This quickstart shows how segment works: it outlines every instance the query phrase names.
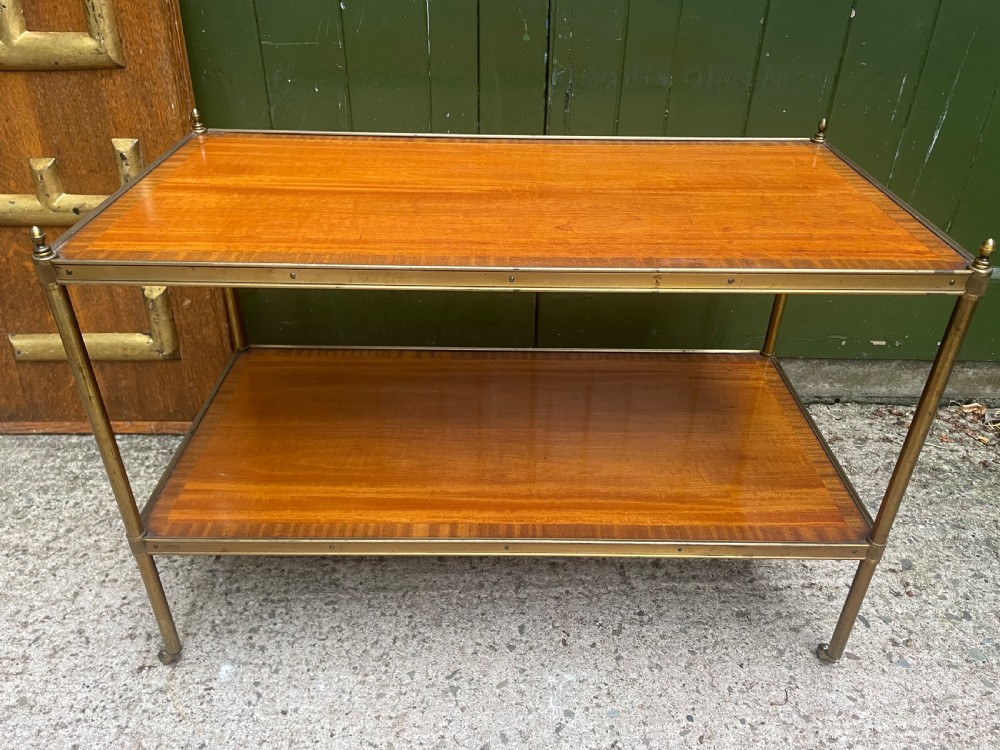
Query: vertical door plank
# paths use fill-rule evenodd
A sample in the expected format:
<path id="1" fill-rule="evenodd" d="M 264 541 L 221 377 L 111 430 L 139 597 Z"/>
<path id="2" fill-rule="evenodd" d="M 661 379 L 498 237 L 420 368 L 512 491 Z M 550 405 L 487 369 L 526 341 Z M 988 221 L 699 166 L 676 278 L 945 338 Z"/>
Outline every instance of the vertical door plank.
<path id="1" fill-rule="evenodd" d="M 547 0 L 479 0 L 479 70 L 480 128 L 483 133 L 508 134 L 543 134 L 545 127 L 545 114 L 549 9 Z"/>
<path id="2" fill-rule="evenodd" d="M 978 142 L 979 148 L 969 171 L 954 218 L 948 228 L 951 235 L 969 251 L 975 253 L 981 242 L 989 236 L 1000 242 L 1000 190 L 997 185 L 1000 172 L 1000 93 L 994 92 L 994 98 Z M 1000 356 L 1000 279 L 993 279 L 972 323 L 963 351 L 964 358 L 997 361 Z M 994 254 L 994 266 L 999 263 Z"/>
<path id="3" fill-rule="evenodd" d="M 1000 174 L 1000 93 L 995 92 L 991 108 L 979 141 L 979 148 L 970 169 L 957 206 L 954 219 L 949 228 L 950 234 L 968 250 L 975 251 L 983 240 L 990 236 L 1000 242 L 1000 190 L 997 185 Z M 995 265 L 1000 262 L 994 255 L 993 261 Z"/>
<path id="4" fill-rule="evenodd" d="M 390 4 L 376 0 L 341 0 L 344 39 L 349 79 L 352 122 L 354 130 L 377 132 L 426 132 L 431 128 L 430 105 L 430 76 L 426 0 L 396 0 Z"/>
<path id="5" fill-rule="evenodd" d="M 887 182 L 917 85 L 936 19 L 940 0 L 858 0 L 830 120 L 830 140 L 879 180 Z"/>
<path id="6" fill-rule="evenodd" d="M 238 0 L 217 0 L 207 3 L 197 0 L 179 0 L 196 102 L 207 125 L 220 128 L 254 128 L 265 129 L 271 127 L 269 107 L 256 18 L 252 5 Z"/>
<path id="7" fill-rule="evenodd" d="M 679 22 L 682 0 L 630 0 L 627 20 L 626 41 L 618 107 L 617 135 L 659 136 L 664 134 L 668 90 Z"/>
<path id="8" fill-rule="evenodd" d="M 430 51 L 431 130 L 435 132 L 454 133 L 478 133 L 478 91 L 479 79 L 478 40 L 478 3 L 467 0 L 428 0 Z"/>
<path id="9" fill-rule="evenodd" d="M 766 0 L 700 0 L 686 3 L 682 10 L 671 90 L 669 95 L 666 133 L 673 136 L 738 136 L 743 134 L 752 81 L 760 48 L 761 35 L 764 27 Z"/>
<path id="10" fill-rule="evenodd" d="M 748 136 L 806 137 L 814 134 L 817 123 L 828 111 L 842 55 L 854 0 L 771 0 L 763 46 L 754 83 L 746 132 Z"/>
<path id="11" fill-rule="evenodd" d="M 553 0 L 548 93 L 547 133 L 555 135 L 571 134 L 609 135 L 614 133 L 623 59 L 628 0 L 607 0 L 598 4 L 585 0 Z"/>
<path id="12" fill-rule="evenodd" d="M 351 124 L 346 65 L 343 46 L 339 3 L 325 0 L 299 0 L 293 13 L 283 0 L 255 0 L 256 11 L 273 128 L 296 130 L 351 130 Z"/>
<path id="13" fill-rule="evenodd" d="M 953 0 L 942 6 L 919 84 L 891 173 L 888 187 L 939 226 L 947 226 L 953 218 L 979 144 L 979 139 L 991 107 L 1000 79 L 1000 4 L 969 0 Z"/>

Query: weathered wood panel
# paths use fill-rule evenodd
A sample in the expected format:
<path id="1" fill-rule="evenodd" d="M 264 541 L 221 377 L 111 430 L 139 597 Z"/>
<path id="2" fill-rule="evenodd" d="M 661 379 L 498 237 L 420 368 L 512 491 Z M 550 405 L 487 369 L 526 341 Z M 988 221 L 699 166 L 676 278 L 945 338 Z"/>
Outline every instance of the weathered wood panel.
<path id="1" fill-rule="evenodd" d="M 179 0 L 196 102 L 205 120 L 214 127 L 245 128 L 271 128 L 270 112 L 257 19 L 253 6 L 241 0 Z"/>
<path id="2" fill-rule="evenodd" d="M 705 0 L 685 3 L 682 10 L 669 95 L 666 134 L 674 136 L 738 136 L 743 134 L 753 81 L 767 20 L 768 3 L 763 0 Z"/>
<path id="3" fill-rule="evenodd" d="M 428 25 L 433 31 L 429 38 L 429 65 L 431 104 L 431 131 L 447 133 L 478 133 L 479 113 L 478 5 L 467 0 L 428 0 Z"/>
<path id="4" fill-rule="evenodd" d="M 770 0 L 762 47 L 754 80 L 745 136 L 779 136 L 798 137 L 812 133 L 819 119 L 827 113 L 831 102 L 854 4 L 853 0 Z"/>
<path id="5" fill-rule="evenodd" d="M 667 97 L 682 5 L 682 0 L 629 0 L 626 28 L 626 44 L 622 64 L 616 135 L 660 136 L 664 133 L 666 122 Z"/>
<path id="6" fill-rule="evenodd" d="M 966 181 L 980 145 L 979 141 L 1000 80 L 1000 3 L 985 3 L 980 0 L 954 0 L 942 5 L 915 97 L 896 154 L 888 184 L 893 191 L 940 226 L 947 226 L 954 217 Z"/>
<path id="7" fill-rule="evenodd" d="M 549 7 L 547 0 L 479 0 L 479 114 L 480 130 L 484 133 L 535 134 L 544 132 L 548 51 Z"/>
<path id="8" fill-rule="evenodd" d="M 842 63 L 831 119 L 831 134 L 837 145 L 880 181 L 887 182 L 921 75 L 938 13 L 940 0 L 859 0 Z"/>
<path id="9" fill-rule="evenodd" d="M 262 59 L 268 94 L 271 124 L 274 128 L 294 130 L 351 130 L 352 124 L 340 5 L 326 0 L 304 0 L 297 2 L 295 12 L 290 12 L 285 0 L 256 0 Z"/>
<path id="10" fill-rule="evenodd" d="M 553 0 L 551 58 L 547 107 L 547 133 L 555 135 L 569 134 L 596 135 L 614 133 L 621 85 L 622 61 L 626 43 L 628 0 L 610 0 L 596 4 L 588 0 Z"/>
<path id="11" fill-rule="evenodd" d="M 351 103 L 352 123 L 355 130 L 375 132 L 425 132 L 431 129 L 430 104 L 430 76 L 427 7 L 426 0 L 394 0 L 392 11 L 387 12 L 384 0 L 343 0 L 341 4 L 347 62 L 351 85 Z"/>

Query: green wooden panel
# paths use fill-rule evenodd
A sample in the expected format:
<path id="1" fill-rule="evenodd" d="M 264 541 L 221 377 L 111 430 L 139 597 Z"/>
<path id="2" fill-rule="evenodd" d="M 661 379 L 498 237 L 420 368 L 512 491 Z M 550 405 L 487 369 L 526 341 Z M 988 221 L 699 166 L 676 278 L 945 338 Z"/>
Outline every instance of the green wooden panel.
<path id="1" fill-rule="evenodd" d="M 749 136 L 774 136 L 805 137 L 813 134 L 820 119 L 828 113 L 853 6 L 853 0 L 771 0 L 764 39 L 755 79 L 745 134 Z"/>
<path id="2" fill-rule="evenodd" d="M 983 239 L 991 236 L 1000 241 L 1000 120 L 1000 92 L 994 96 L 990 112 L 981 135 L 979 149 L 963 190 L 961 200 L 950 228 L 950 234 L 968 250 L 974 254 Z M 1000 360 L 1000 279 L 995 278 L 981 303 L 971 326 L 968 339 L 963 351 L 963 358 L 982 360 Z M 993 258 L 994 267 L 1000 266 L 1000 258 L 995 254 Z"/>
<path id="3" fill-rule="evenodd" d="M 435 132 L 458 133 L 478 133 L 478 21 L 477 4 L 468 0 L 428 0 L 427 11 L 429 15 L 430 45 L 431 129 Z"/>
<path id="4" fill-rule="evenodd" d="M 960 355 L 962 359 L 977 361 L 1000 361 L 1000 279 L 995 278 L 989 285 L 986 294 L 979 304 L 976 314 L 970 326 L 968 335 Z"/>
<path id="5" fill-rule="evenodd" d="M 977 153 L 968 175 L 954 219 L 949 228 L 951 235 L 970 252 L 975 252 L 984 239 L 992 237 L 1000 241 L 1000 156 L 1000 92 L 996 92 L 980 139 Z M 1000 258 L 995 254 L 993 258 L 994 265 L 1000 265 Z"/>
<path id="6" fill-rule="evenodd" d="M 663 136 L 666 120 L 667 95 L 682 4 L 682 0 L 630 0 L 626 28 L 626 45 L 622 66 L 616 135 Z"/>
<path id="7" fill-rule="evenodd" d="M 762 344 L 772 298 L 758 295 L 658 294 L 569 294 L 547 293 L 540 295 L 538 314 L 538 346 L 549 347 L 651 348 L 759 348 Z"/>
<path id="8" fill-rule="evenodd" d="M 552 4 L 548 96 L 547 133 L 557 135 L 567 134 L 606 135 L 614 133 L 625 43 L 628 0 L 606 0 L 598 4 L 588 0 L 551 0 Z"/>
<path id="9" fill-rule="evenodd" d="M 953 0 L 942 5 L 908 121 L 899 146 L 889 181 L 890 188 L 938 225 L 945 226 L 952 220 L 978 148 L 978 141 L 994 98 L 1000 78 L 1000 3 L 977 0 Z"/>
<path id="10" fill-rule="evenodd" d="M 756 349 L 762 345 L 772 298 L 766 295 L 692 295 L 560 294 L 540 294 L 538 326 L 538 346 L 582 348 L 695 348 Z M 782 326 L 778 354 L 784 357 L 927 360 L 933 358 L 955 300 L 941 297 L 895 298 L 792 295 L 789 300 Z M 1000 305 L 1000 284 L 996 284 L 997 301 L 985 300 L 963 350 L 963 359 L 997 359 L 1000 349 L 995 323 Z M 994 325 L 985 322 L 992 316 Z"/>
<path id="11" fill-rule="evenodd" d="M 179 0 L 196 102 L 205 122 L 209 127 L 228 128 L 271 128 L 268 99 L 256 19 L 252 3 L 241 0 Z"/>
<path id="12" fill-rule="evenodd" d="M 394 0 L 390 3 L 380 0 L 341 0 L 343 32 L 350 83 L 350 97 L 353 129 L 360 131 L 389 132 L 427 132 L 431 128 L 430 105 L 430 76 L 426 0 Z M 287 12 L 298 12 L 290 7 Z"/>
<path id="13" fill-rule="evenodd" d="M 512 294 L 426 292 L 290 290 L 245 290 L 239 293 L 250 343 L 274 343 L 307 345 L 530 347 L 534 336 L 534 294 Z"/>
<path id="14" fill-rule="evenodd" d="M 527 134 L 542 134 L 545 128 L 545 114 L 549 9 L 547 0 L 479 0 L 479 92 L 480 128 L 482 133 Z"/>
<path id="15" fill-rule="evenodd" d="M 865 359 L 932 359 L 947 322 L 955 299 L 930 296 L 915 298 L 873 296 L 861 299 L 843 296 L 828 296 L 794 295 L 789 298 L 781 333 L 780 355 L 798 357 L 835 357 Z"/>
<path id="16" fill-rule="evenodd" d="M 881 182 L 887 182 L 921 72 L 941 0 L 857 0 L 857 16 L 853 20 L 830 119 L 830 136 L 832 141 Z"/>
<path id="17" fill-rule="evenodd" d="M 906 298 L 872 297 L 859 300 L 846 297 L 802 297 L 790 298 L 782 333 L 779 355 L 800 357 L 929 360 L 934 357 L 954 302 L 952 298 L 934 297 Z M 965 360 L 985 361 L 1000 359 L 1000 332 L 996 323 L 1000 318 L 1000 284 L 993 283 L 987 297 L 981 302 L 960 355 Z"/>
<path id="18" fill-rule="evenodd" d="M 324 0 L 301 0 L 296 3 L 295 12 L 290 12 L 285 0 L 256 0 L 255 4 L 269 99 L 272 127 L 279 129 L 304 130 L 351 130 L 350 107 L 339 3 Z"/>
<path id="19" fill-rule="evenodd" d="M 765 0 L 700 0 L 683 4 L 668 103 L 666 134 L 674 136 L 740 136 L 744 131 L 752 81 L 760 48 L 767 4 Z"/>

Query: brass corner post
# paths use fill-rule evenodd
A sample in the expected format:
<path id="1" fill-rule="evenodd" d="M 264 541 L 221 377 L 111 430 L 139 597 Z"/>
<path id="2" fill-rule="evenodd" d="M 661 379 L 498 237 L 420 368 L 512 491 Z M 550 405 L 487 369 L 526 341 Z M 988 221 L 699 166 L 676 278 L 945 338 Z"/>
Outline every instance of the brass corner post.
<path id="1" fill-rule="evenodd" d="M 191 110 L 190 115 L 193 134 L 203 134 L 207 132 L 207 128 L 203 123 L 200 112 L 197 108 Z"/>
<path id="2" fill-rule="evenodd" d="M 34 245 L 33 256 L 33 261 L 48 261 L 55 257 L 54 251 L 47 243 L 45 233 L 37 226 L 32 226 L 30 232 L 30 236 Z"/>
<path id="3" fill-rule="evenodd" d="M 922 448 L 933 423 L 934 417 L 972 319 L 976 306 L 985 292 L 991 273 L 990 257 L 995 249 L 994 239 L 988 239 L 981 244 L 978 257 L 969 265 L 972 275 L 967 282 L 965 292 L 956 302 L 892 473 L 869 537 L 870 554 L 859 566 L 830 643 L 820 645 L 816 653 L 823 661 L 832 662 L 841 658 L 892 527 Z"/>
<path id="4" fill-rule="evenodd" d="M 827 120 L 824 116 L 818 123 L 817 132 L 809 139 L 814 143 L 823 143 L 827 141 L 827 137 L 826 133 L 827 127 Z"/>
<path id="5" fill-rule="evenodd" d="M 788 296 L 787 294 L 776 294 L 774 299 L 764 342 L 761 351 L 762 356 L 773 357 L 776 347 L 779 332 Z"/>
<path id="6" fill-rule="evenodd" d="M 232 345 L 235 351 L 245 351 L 248 347 L 246 336 L 239 301 L 236 290 L 230 286 L 223 288 L 223 296 Z"/>
<path id="7" fill-rule="evenodd" d="M 181 646 L 153 559 L 137 547 L 144 533 L 143 522 L 134 497 L 108 415 L 71 301 L 66 287 L 58 283 L 52 262 L 56 255 L 39 226 L 33 226 L 30 234 L 34 245 L 33 262 L 47 298 L 100 453 L 125 529 L 126 535 L 135 554 L 143 581 L 164 641 L 164 648 L 158 656 L 165 664 L 174 661 L 180 653 Z"/>

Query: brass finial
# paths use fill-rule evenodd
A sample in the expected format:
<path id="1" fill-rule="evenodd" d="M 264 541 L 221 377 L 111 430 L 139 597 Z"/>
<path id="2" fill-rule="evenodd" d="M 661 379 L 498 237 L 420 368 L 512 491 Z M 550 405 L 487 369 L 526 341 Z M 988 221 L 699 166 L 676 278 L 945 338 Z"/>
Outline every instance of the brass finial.
<path id="1" fill-rule="evenodd" d="M 991 238 L 984 240 L 979 249 L 979 256 L 972 262 L 972 270 L 985 271 L 990 270 L 990 257 L 996 249 L 996 242 Z"/>
<path id="2" fill-rule="evenodd" d="M 825 117 L 819 120 L 817 132 L 811 137 L 811 141 L 815 143 L 824 143 L 827 139 L 826 133 L 827 125 L 827 121 Z"/>
<path id="3" fill-rule="evenodd" d="M 36 225 L 31 227 L 30 234 L 34 246 L 33 257 L 37 260 L 47 260 L 54 257 L 54 252 L 51 247 L 47 243 L 44 231 Z"/>
<path id="4" fill-rule="evenodd" d="M 191 112 L 191 117 L 192 129 L 195 134 L 203 134 L 207 132 L 207 129 L 203 123 L 198 109 L 194 108 Z"/>

